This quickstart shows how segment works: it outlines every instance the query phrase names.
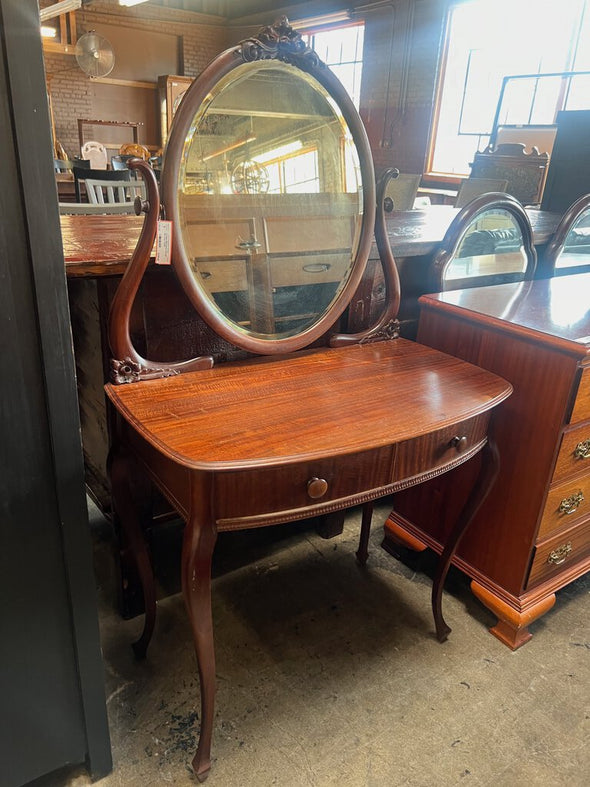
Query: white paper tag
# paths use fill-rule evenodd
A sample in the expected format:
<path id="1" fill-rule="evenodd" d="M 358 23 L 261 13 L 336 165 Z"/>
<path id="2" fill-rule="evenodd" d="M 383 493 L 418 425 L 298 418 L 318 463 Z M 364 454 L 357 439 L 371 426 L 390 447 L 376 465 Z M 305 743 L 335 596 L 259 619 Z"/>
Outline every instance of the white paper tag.
<path id="1" fill-rule="evenodd" d="M 158 220 L 156 243 L 156 252 L 155 263 L 161 265 L 170 265 L 171 263 L 172 221 L 164 220 Z"/>

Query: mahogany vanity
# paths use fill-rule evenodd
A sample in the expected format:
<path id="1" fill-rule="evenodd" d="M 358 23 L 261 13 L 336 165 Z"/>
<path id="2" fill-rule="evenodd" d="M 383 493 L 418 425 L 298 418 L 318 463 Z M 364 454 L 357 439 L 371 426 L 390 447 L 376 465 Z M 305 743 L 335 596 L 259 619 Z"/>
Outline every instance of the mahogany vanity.
<path id="1" fill-rule="evenodd" d="M 499 619 L 491 632 L 514 650 L 531 638 L 528 626 L 553 606 L 557 590 L 590 570 L 590 273 L 519 283 L 454 291 L 422 297 L 418 340 L 502 375 L 513 384 L 514 393 L 496 415 L 495 434 L 500 456 L 500 472 L 493 492 L 481 506 L 453 561 L 471 578 L 472 591 Z M 473 464 L 433 481 L 418 491 L 410 490 L 395 496 L 395 506 L 385 526 L 385 547 L 396 554 L 400 543 L 416 551 L 431 547 L 439 551 L 477 471 Z"/>
<path id="2" fill-rule="evenodd" d="M 199 780 L 209 772 L 215 689 L 215 667 L 211 602 L 211 562 L 217 532 L 272 525 L 364 505 L 358 560 L 366 562 L 372 500 L 440 475 L 478 455 L 481 459 L 466 500 L 446 539 L 433 586 L 432 600 L 437 636 L 444 641 L 449 631 L 441 612 L 442 586 L 457 544 L 497 475 L 497 454 L 488 433 L 492 410 L 511 394 L 511 385 L 491 372 L 398 336 L 399 279 L 388 245 L 382 206 L 387 176 L 376 194 L 371 156 L 363 125 L 344 89 L 284 19 L 219 56 L 192 84 L 174 116 L 161 176 L 161 195 L 150 167 L 137 160 L 130 163 L 147 181 L 147 214 L 138 245 L 113 301 L 110 332 L 114 381 L 105 388 L 117 416 L 110 468 L 114 506 L 137 563 L 146 604 L 145 631 L 133 648 L 144 657 L 154 625 L 156 601 L 149 556 L 142 538 L 143 476 L 151 479 L 185 520 L 181 565 L 183 593 L 198 659 L 201 694 L 201 734 L 193 765 Z M 179 362 L 144 359 L 132 341 L 131 311 L 156 238 L 162 255 L 171 241 L 171 263 L 184 291 L 204 322 L 235 352 L 229 362 L 222 351 Z M 342 333 L 339 322 L 361 280 L 375 233 L 385 271 L 386 309 L 375 326 L 356 334 Z M 309 180 L 289 185 L 273 180 L 273 165 L 292 156 L 286 150 L 310 154 Z"/>

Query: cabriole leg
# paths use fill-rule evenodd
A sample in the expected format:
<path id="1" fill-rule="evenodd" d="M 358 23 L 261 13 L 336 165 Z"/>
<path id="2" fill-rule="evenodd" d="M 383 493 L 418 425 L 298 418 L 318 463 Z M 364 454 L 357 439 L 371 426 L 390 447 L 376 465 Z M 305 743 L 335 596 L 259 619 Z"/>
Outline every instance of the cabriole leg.
<path id="1" fill-rule="evenodd" d="M 191 625 L 198 664 L 201 696 L 201 726 L 198 746 L 192 765 L 199 781 L 204 781 L 210 769 L 210 757 L 214 712 L 215 690 L 215 661 L 211 601 L 211 562 L 217 535 L 215 526 L 207 506 L 209 496 L 205 490 L 194 504 L 185 529 L 182 552 L 182 585 L 185 604 Z"/>
<path id="2" fill-rule="evenodd" d="M 432 607 L 437 637 L 440 642 L 444 642 L 451 630 L 444 620 L 442 613 L 442 594 L 445 580 L 453 558 L 461 539 L 475 515 L 489 493 L 498 474 L 499 468 L 499 454 L 495 443 L 489 438 L 481 453 L 481 468 L 474 486 L 447 540 L 439 559 L 434 579 L 432 591 Z"/>

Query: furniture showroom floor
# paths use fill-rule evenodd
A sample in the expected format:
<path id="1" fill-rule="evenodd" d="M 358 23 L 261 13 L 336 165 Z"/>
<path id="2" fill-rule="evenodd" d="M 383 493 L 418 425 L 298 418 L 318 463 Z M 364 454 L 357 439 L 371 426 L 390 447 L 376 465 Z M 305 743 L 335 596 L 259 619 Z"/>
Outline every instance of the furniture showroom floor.
<path id="1" fill-rule="evenodd" d="M 209 785 L 242 786 L 437 787 L 445 785 L 586 786 L 590 769 L 590 574 L 560 591 L 554 608 L 531 626 L 533 640 L 514 653 L 487 632 L 496 620 L 469 592 L 467 578 L 451 571 L 443 601 L 446 619 L 453 630 L 446 644 L 436 642 L 430 611 L 432 561 L 427 554 L 404 565 L 381 550 L 382 526 L 391 506 L 375 506 L 368 567 L 360 570 L 355 561 L 360 509 L 348 515 L 343 535 L 323 541 L 308 524 L 223 535 L 218 544 L 213 592 L 218 688 Z M 108 527 L 91 506 L 114 771 L 100 787 L 148 787 L 197 785 L 190 768 L 198 730 L 198 687 L 193 647 L 181 594 L 160 600 L 155 634 L 145 662 L 135 662 L 130 645 L 141 629 L 141 618 L 123 622 L 115 610 L 115 590 Z M 43 780 L 43 786 L 87 787 L 91 782 L 84 772 Z"/>

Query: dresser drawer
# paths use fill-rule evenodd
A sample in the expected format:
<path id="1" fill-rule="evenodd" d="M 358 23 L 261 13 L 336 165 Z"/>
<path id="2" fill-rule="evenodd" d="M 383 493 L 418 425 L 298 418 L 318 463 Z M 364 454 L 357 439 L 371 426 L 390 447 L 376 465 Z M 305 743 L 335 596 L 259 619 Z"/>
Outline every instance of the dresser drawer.
<path id="1" fill-rule="evenodd" d="M 560 481 L 570 476 L 586 471 L 590 474 L 590 424 L 586 424 L 564 432 L 555 468 L 553 476 L 553 482 Z"/>
<path id="2" fill-rule="evenodd" d="M 590 482 L 588 478 L 583 477 L 575 481 L 565 481 L 553 487 L 549 492 L 539 528 L 537 539 L 542 539 L 554 531 L 571 526 L 590 512 Z"/>
<path id="3" fill-rule="evenodd" d="M 384 487 L 391 483 L 395 447 L 386 447 L 350 455 L 275 467 L 262 468 L 255 470 L 219 472 L 215 477 L 216 520 L 233 519 L 297 510 L 304 516 L 306 508 L 336 500 L 353 496 L 369 490 Z"/>
<path id="4" fill-rule="evenodd" d="M 419 438 L 399 444 L 396 456 L 394 477 L 395 481 L 413 477 L 428 469 L 433 470 L 460 459 L 462 453 L 467 452 L 486 438 L 489 419 L 489 414 L 484 414 Z"/>
<path id="5" fill-rule="evenodd" d="M 577 394 L 570 419 L 570 423 L 576 423 L 585 420 L 590 419 L 590 367 L 586 367 L 582 373 Z"/>
<path id="6" fill-rule="evenodd" d="M 579 523 L 575 526 L 540 544 L 536 547 L 527 585 L 527 589 L 547 579 L 551 576 L 558 573 L 570 565 L 585 557 L 590 553 L 590 518 Z"/>

